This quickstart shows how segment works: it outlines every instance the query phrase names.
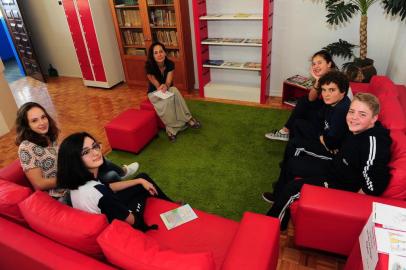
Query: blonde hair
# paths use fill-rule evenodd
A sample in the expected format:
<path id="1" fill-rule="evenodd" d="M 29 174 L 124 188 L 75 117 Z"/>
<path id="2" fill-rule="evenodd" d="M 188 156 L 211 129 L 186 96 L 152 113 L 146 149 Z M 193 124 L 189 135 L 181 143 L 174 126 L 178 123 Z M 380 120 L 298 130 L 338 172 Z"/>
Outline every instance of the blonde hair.
<path id="1" fill-rule="evenodd" d="M 373 114 L 373 116 L 378 115 L 380 111 L 380 104 L 378 99 L 375 95 L 368 93 L 358 93 L 354 95 L 353 100 L 357 100 L 365 104 L 369 107 Z"/>

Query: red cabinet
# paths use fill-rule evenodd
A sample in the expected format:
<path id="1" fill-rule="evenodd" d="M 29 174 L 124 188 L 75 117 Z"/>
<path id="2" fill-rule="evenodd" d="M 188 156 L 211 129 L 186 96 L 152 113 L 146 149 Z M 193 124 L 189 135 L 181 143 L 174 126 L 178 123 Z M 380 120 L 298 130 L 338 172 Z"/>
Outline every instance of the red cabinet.
<path id="1" fill-rule="evenodd" d="M 124 74 L 122 68 L 119 51 L 115 37 L 114 29 L 109 6 L 107 1 L 93 0 L 63 0 L 63 4 L 67 20 L 70 30 L 73 42 L 85 85 L 90 86 L 109 88 L 124 80 Z"/>

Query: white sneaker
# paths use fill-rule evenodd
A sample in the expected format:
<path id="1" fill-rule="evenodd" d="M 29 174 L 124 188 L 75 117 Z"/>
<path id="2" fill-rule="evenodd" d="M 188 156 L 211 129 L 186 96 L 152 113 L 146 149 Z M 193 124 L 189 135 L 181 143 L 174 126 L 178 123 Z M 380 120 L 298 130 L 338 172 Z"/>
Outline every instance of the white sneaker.
<path id="1" fill-rule="evenodd" d="M 282 133 L 278 130 L 276 130 L 269 133 L 265 134 L 265 137 L 271 140 L 289 141 L 289 133 Z"/>
<path id="2" fill-rule="evenodd" d="M 123 179 L 125 179 L 131 176 L 138 170 L 139 166 L 140 165 L 136 162 L 134 162 L 128 165 L 123 165 L 124 169 L 125 167 L 126 173 L 122 178 Z"/>

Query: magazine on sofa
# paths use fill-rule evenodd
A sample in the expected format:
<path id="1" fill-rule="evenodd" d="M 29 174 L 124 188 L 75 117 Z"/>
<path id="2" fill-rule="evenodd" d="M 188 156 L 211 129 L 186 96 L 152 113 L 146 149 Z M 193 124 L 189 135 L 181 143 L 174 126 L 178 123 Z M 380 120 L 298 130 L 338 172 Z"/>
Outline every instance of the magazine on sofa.
<path id="1" fill-rule="evenodd" d="M 168 230 L 169 230 L 181 225 L 197 218 L 197 216 L 189 204 L 185 204 L 185 205 L 179 207 L 161 214 L 160 215 L 161 218 Z"/>

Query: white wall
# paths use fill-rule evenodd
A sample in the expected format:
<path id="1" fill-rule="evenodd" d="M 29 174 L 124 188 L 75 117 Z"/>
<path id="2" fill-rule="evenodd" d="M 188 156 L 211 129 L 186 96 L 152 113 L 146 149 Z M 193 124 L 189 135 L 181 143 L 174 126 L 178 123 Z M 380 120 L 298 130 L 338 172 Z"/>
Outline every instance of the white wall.
<path id="1" fill-rule="evenodd" d="M 401 24 L 398 30 L 396 41 L 395 41 L 388 67 L 387 75 L 397 84 L 402 84 L 406 85 L 406 28 L 406 21 Z"/>
<path id="2" fill-rule="evenodd" d="M 282 83 L 285 78 L 295 74 L 308 74 L 310 59 L 313 53 L 330 43 L 336 41 L 340 38 L 355 44 L 359 43 L 359 36 L 358 32 L 359 22 L 359 16 L 352 19 L 348 24 L 343 27 L 339 27 L 335 30 L 325 22 L 325 18 L 326 12 L 323 1 L 315 0 L 275 0 L 274 13 L 273 47 L 272 56 L 271 87 L 271 95 L 279 96 L 281 93 Z M 375 59 L 375 64 L 378 74 L 386 74 L 392 50 L 400 24 L 400 19 L 396 19 L 390 18 L 384 14 L 383 8 L 378 3 L 370 8 L 368 15 L 369 19 L 368 24 L 368 58 Z M 336 61 L 339 65 L 344 61 Z"/>
<path id="3" fill-rule="evenodd" d="M 58 4 L 58 1 L 42 0 L 25 0 L 19 2 L 20 8 L 24 14 L 25 23 L 31 31 L 31 38 L 43 72 L 46 74 L 50 63 L 58 70 L 59 74 L 63 76 L 82 77 L 72 40 L 63 8 L 63 6 Z"/>
<path id="4" fill-rule="evenodd" d="M 275 0 L 274 11 L 273 43 L 271 81 L 271 96 L 281 96 L 282 83 L 285 78 L 295 74 L 308 74 L 310 56 L 324 46 L 341 38 L 354 43 L 358 44 L 358 35 L 359 16 L 354 18 L 346 26 L 333 30 L 325 21 L 326 11 L 322 0 Z M 76 57 L 71 37 L 62 6 L 58 5 L 58 1 L 40 0 L 25 0 L 20 2 L 27 16 L 26 22 L 31 28 L 33 41 L 43 68 L 47 70 L 48 64 L 52 63 L 58 70 L 61 75 L 67 76 L 82 77 Z M 402 73 L 406 66 L 406 56 L 404 50 L 406 30 L 405 23 L 400 22 L 400 18 L 390 18 L 385 13 L 378 2 L 369 10 L 368 43 L 368 57 L 375 60 L 375 65 L 379 74 L 388 74 L 395 82 L 404 82 L 406 77 Z M 193 28 L 192 0 L 188 0 L 190 12 L 191 28 Z M 237 2 L 233 1 L 233 8 L 238 10 Z M 194 56 L 196 51 L 194 42 L 192 42 Z M 228 5 L 231 1 L 222 0 Z M 195 77 L 197 83 L 197 73 L 195 69 Z M 344 61 L 335 61 L 339 64 Z M 246 7 L 241 7 L 243 12 Z"/>

